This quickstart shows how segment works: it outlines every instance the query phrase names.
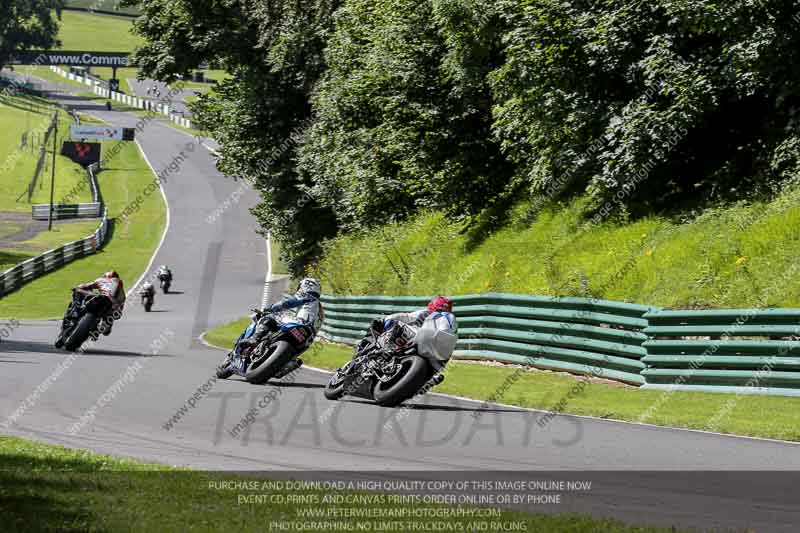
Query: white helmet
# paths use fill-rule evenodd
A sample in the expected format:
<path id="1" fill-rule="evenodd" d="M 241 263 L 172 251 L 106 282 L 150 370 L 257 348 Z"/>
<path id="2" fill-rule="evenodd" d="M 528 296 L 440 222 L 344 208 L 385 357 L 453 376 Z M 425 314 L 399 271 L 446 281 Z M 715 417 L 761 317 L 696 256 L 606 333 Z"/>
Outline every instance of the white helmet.
<path id="1" fill-rule="evenodd" d="M 298 286 L 297 293 L 302 296 L 308 295 L 312 295 L 316 297 L 319 297 L 321 293 L 321 285 L 318 279 L 309 277 L 301 280 Z"/>

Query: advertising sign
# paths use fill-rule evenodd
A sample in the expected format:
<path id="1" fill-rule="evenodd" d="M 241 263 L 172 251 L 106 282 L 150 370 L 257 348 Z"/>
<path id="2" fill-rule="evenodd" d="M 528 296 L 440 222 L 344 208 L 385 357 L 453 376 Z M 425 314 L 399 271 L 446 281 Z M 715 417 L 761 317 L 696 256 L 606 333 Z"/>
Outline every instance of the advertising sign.
<path id="1" fill-rule="evenodd" d="M 70 125 L 70 138 L 80 140 L 94 140 L 98 141 L 109 140 L 123 140 L 123 128 L 100 125 Z"/>
<path id="2" fill-rule="evenodd" d="M 63 143 L 61 154 L 68 157 L 73 161 L 83 166 L 87 166 L 94 163 L 98 163 L 101 158 L 101 143 L 87 143 L 67 141 Z"/>
<path id="3" fill-rule="evenodd" d="M 11 59 L 7 64 L 36 65 L 47 66 L 51 65 L 66 66 L 101 67 L 129 67 L 129 52 L 103 52 L 81 51 L 27 51 L 12 53 Z"/>

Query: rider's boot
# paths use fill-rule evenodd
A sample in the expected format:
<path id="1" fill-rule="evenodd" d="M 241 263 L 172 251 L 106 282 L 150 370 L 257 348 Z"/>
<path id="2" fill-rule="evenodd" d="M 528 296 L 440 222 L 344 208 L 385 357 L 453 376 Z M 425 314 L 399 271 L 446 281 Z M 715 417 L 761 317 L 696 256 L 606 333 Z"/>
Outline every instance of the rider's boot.
<path id="1" fill-rule="evenodd" d="M 244 339 L 239 342 L 239 346 L 243 348 L 251 348 L 257 345 L 259 341 L 255 338 L 255 335 L 252 336 L 246 339 Z"/>

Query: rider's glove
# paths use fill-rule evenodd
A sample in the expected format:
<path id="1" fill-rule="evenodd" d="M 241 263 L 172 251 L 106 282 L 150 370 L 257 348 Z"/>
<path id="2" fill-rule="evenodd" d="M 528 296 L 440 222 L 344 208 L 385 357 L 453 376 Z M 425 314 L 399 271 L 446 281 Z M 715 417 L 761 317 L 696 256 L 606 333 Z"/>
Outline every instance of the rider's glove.
<path id="1" fill-rule="evenodd" d="M 372 320 L 371 324 L 370 329 L 377 334 L 383 333 L 384 329 L 384 321 L 381 319 L 377 319 L 377 318 Z"/>

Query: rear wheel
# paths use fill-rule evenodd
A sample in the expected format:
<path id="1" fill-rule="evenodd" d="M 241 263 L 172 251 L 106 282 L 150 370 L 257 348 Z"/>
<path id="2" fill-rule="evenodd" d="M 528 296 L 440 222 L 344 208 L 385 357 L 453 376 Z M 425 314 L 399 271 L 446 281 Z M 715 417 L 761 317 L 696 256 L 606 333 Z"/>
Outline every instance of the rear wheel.
<path id="1" fill-rule="evenodd" d="M 82 317 L 69 336 L 64 342 L 64 346 L 66 350 L 73 352 L 79 349 L 86 340 L 88 339 L 92 332 L 97 326 L 97 317 L 91 313 L 87 313 Z"/>
<path id="2" fill-rule="evenodd" d="M 151 300 L 146 300 L 144 306 L 146 312 L 150 312 L 152 308 L 153 304 L 153 301 Z"/>
<path id="3" fill-rule="evenodd" d="M 397 406 L 414 396 L 423 386 L 429 378 L 430 370 L 428 363 L 421 357 L 415 355 L 402 359 L 399 371 L 387 382 L 377 382 L 373 390 L 373 395 L 377 403 L 382 406 L 391 407 Z"/>
<path id="4" fill-rule="evenodd" d="M 250 357 L 254 356 L 246 373 L 245 378 L 249 383 L 260 384 L 264 383 L 274 376 L 285 365 L 294 357 L 294 352 L 288 342 L 284 341 L 278 341 L 274 345 L 263 347 L 265 353 L 261 354 L 258 346 Z"/>

